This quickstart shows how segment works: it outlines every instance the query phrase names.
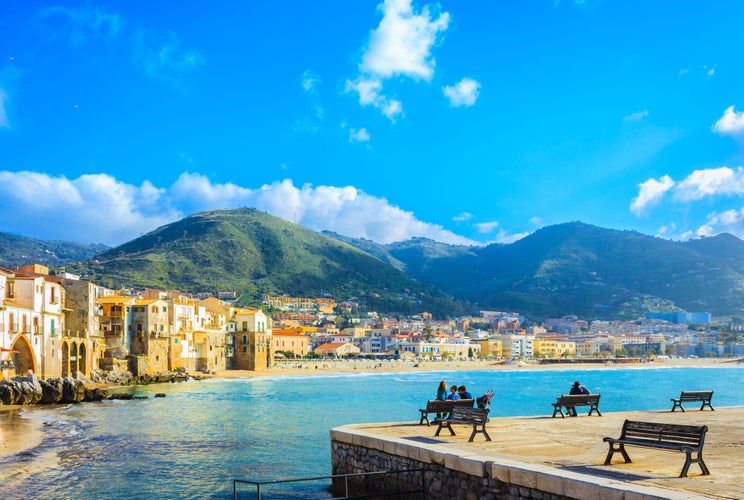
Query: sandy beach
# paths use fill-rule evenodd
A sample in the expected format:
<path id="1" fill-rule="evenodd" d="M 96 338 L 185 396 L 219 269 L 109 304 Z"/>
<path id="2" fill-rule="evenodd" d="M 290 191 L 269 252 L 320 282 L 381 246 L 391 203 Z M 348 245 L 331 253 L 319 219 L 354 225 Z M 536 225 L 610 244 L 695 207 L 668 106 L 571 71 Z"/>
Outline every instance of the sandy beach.
<path id="1" fill-rule="evenodd" d="M 725 367 L 740 364 L 742 359 L 693 359 L 667 359 L 643 363 L 623 364 L 601 363 L 578 363 L 542 364 L 535 362 L 522 361 L 518 362 L 479 361 L 423 361 L 419 362 L 399 361 L 370 361 L 366 360 L 309 362 L 285 362 L 270 369 L 258 371 L 229 370 L 219 371 L 212 377 L 217 379 L 252 378 L 276 376 L 331 375 L 338 373 L 382 373 L 386 372 L 488 370 L 542 370 L 561 369 L 565 370 L 626 368 L 637 369 L 667 367 Z M 0 458 L 6 455 L 18 453 L 38 446 L 43 438 L 41 424 L 22 416 L 24 407 L 16 406 L 0 405 Z"/>

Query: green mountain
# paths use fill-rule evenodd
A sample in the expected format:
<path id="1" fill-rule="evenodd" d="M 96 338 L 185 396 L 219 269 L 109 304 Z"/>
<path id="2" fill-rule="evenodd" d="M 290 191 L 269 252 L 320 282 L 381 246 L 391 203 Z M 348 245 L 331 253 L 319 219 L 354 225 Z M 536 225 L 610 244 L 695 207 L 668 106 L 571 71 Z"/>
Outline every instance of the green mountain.
<path id="1" fill-rule="evenodd" d="M 88 245 L 65 241 L 44 241 L 32 238 L 8 233 L 0 232 L 0 266 L 10 269 L 29 264 L 41 264 L 51 268 L 62 266 L 68 262 L 88 259 L 95 255 L 108 249 L 107 245 L 99 244 Z"/>
<path id="2" fill-rule="evenodd" d="M 669 310 L 708 311 L 719 317 L 744 317 L 744 242 L 728 234 L 681 243 L 648 236 L 635 232 L 611 230 L 576 222 L 543 228 L 512 244 L 481 247 L 452 247 L 449 253 L 431 254 L 432 242 L 411 240 L 404 250 L 400 244 L 388 245 L 386 249 L 390 256 L 401 261 L 409 275 L 484 309 L 521 311 L 533 320 L 573 313 L 584 318 L 635 318 L 650 310 L 659 311 Z"/>
<path id="3" fill-rule="evenodd" d="M 392 313 L 418 313 L 427 311 L 439 316 L 461 314 L 467 310 L 463 305 L 424 284 L 414 281 L 398 270 L 347 244 L 255 209 L 243 209 L 205 211 L 164 226 L 127 243 L 99 254 L 92 260 L 66 266 L 69 271 L 82 274 L 91 281 L 114 287 L 173 289 L 190 292 L 238 291 L 241 297 L 240 304 L 258 304 L 264 294 L 287 294 L 295 296 L 329 296 L 338 301 L 353 300 L 370 309 Z"/>

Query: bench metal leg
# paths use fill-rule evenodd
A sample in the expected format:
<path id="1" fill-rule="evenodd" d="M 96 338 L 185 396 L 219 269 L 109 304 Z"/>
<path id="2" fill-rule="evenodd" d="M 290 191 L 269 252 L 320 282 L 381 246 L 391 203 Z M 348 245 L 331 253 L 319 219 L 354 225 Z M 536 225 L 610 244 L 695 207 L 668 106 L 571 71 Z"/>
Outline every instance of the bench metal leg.
<path id="1" fill-rule="evenodd" d="M 486 439 L 486 441 L 491 441 L 491 439 L 485 428 L 484 424 L 480 430 L 479 431 L 477 423 L 473 426 L 473 430 L 470 437 L 468 442 L 473 442 L 475 437 L 477 433 L 483 433 Z"/>
<path id="2" fill-rule="evenodd" d="M 701 411 L 707 406 L 713 411 L 715 411 L 710 402 L 711 401 L 703 401 L 700 409 Z"/>
<path id="3" fill-rule="evenodd" d="M 680 408 L 682 410 L 681 411 L 685 412 L 685 410 L 682 405 L 680 400 L 671 399 L 673 402 L 674 403 L 672 408 L 671 411 L 674 412 L 676 408 Z"/>
<path id="4" fill-rule="evenodd" d="M 425 421 L 427 426 L 431 425 L 430 424 L 430 422 L 428 418 L 428 413 L 424 412 L 421 412 L 421 416 L 419 424 L 422 425 L 424 422 Z"/>
<path id="5" fill-rule="evenodd" d="M 556 414 L 560 413 L 561 417 L 565 419 L 565 415 L 564 414 L 561 406 L 555 406 L 554 404 L 554 411 L 552 417 L 555 418 L 556 416 Z"/>
<path id="6" fill-rule="evenodd" d="M 630 458 L 626 451 L 623 443 L 616 443 L 608 442 L 609 446 L 609 450 L 605 460 L 604 465 L 610 465 L 613 456 L 615 452 L 620 452 L 624 458 L 626 463 L 632 463 Z"/>
<path id="7" fill-rule="evenodd" d="M 440 421 L 439 426 L 436 431 L 435 436 L 439 436 L 441 430 L 446 427 L 450 432 L 452 437 L 456 435 L 450 423 L 446 421 Z"/>
<path id="8" fill-rule="evenodd" d="M 702 475 L 709 475 L 710 473 L 706 465 L 703 460 L 702 456 L 702 452 L 698 452 L 696 458 L 692 459 L 692 453 L 688 451 L 686 454 L 686 460 L 682 470 L 679 477 L 686 477 L 689 470 L 690 465 L 693 463 L 698 463 L 702 471 Z"/>
<path id="9" fill-rule="evenodd" d="M 599 415 L 597 416 L 602 416 L 600 410 L 599 412 L 598 406 L 592 406 L 590 407 L 589 416 L 593 415 L 591 414 L 596 411 L 596 413 Z"/>

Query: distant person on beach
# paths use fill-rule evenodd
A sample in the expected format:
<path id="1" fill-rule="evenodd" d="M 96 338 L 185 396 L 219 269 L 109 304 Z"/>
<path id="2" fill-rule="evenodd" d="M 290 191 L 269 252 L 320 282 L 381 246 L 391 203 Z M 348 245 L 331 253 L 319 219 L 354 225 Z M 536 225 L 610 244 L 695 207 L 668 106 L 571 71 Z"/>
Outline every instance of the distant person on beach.
<path id="1" fill-rule="evenodd" d="M 461 399 L 458 393 L 458 386 L 454 385 L 453 384 L 450 388 L 450 393 L 447 397 L 448 400 L 457 400 Z"/>
<path id="2" fill-rule="evenodd" d="M 473 397 L 471 393 L 467 391 L 467 389 L 465 385 L 461 385 L 458 389 L 459 398 L 462 399 L 473 399 Z"/>
<path id="3" fill-rule="evenodd" d="M 579 381 L 575 381 L 569 392 L 570 395 L 576 395 L 591 394 L 588 388 L 584 387 Z M 577 412 L 575 407 L 567 407 L 567 412 L 569 416 L 577 416 Z"/>

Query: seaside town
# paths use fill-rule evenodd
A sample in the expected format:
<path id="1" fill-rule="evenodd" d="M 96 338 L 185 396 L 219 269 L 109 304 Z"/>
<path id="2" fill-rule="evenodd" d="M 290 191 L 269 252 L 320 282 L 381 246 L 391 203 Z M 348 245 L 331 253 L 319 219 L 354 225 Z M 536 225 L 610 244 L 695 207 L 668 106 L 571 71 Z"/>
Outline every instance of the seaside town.
<path id="1" fill-rule="evenodd" d="M 571 315 L 545 320 L 540 326 L 529 322 L 517 312 L 481 311 L 479 316 L 437 321 L 428 313 L 404 318 L 383 317 L 374 312 L 358 315 L 359 306 L 352 301 L 336 302 L 330 298 L 264 297 L 263 309 L 235 307 L 235 292 L 219 293 L 217 297 L 159 290 L 112 290 L 65 273 L 53 275 L 46 266 L 30 265 L 13 270 L 0 268 L 0 380 L 32 373 L 42 379 L 61 377 L 90 377 L 96 372 L 130 372 L 133 378 L 165 373 L 214 373 L 225 370 L 259 371 L 303 363 L 305 368 L 331 359 L 358 358 L 381 361 L 391 359 L 412 361 L 529 360 L 544 362 L 633 362 L 674 357 L 728 357 L 744 355 L 744 343 L 741 328 L 714 326 L 709 312 L 650 313 L 633 321 L 587 321 Z"/>

